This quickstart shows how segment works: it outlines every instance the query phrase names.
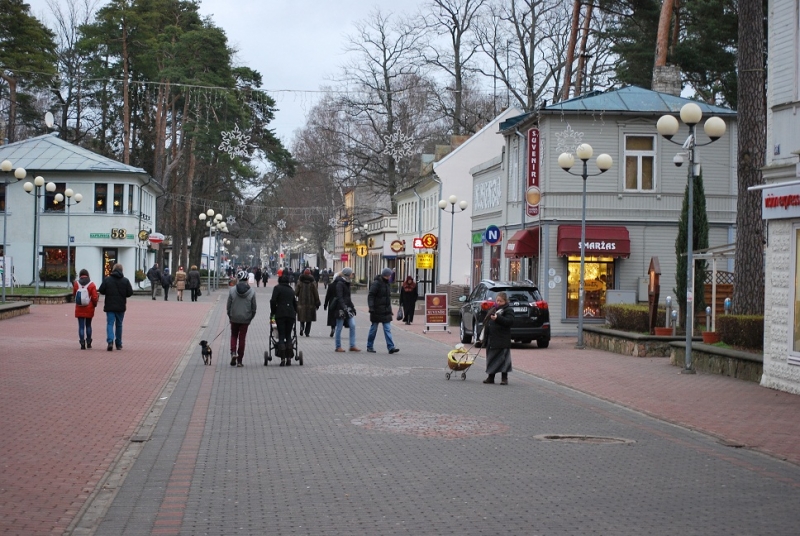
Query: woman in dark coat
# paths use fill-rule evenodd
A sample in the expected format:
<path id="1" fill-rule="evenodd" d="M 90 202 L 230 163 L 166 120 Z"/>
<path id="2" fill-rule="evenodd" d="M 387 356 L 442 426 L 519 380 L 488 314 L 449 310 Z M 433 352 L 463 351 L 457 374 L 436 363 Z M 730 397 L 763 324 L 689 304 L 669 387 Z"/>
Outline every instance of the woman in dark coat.
<path id="1" fill-rule="evenodd" d="M 412 276 L 408 275 L 402 285 L 400 292 L 400 303 L 403 309 L 403 319 L 405 324 L 411 324 L 413 321 L 414 311 L 418 297 L 418 292 L 417 285 Z"/>
<path id="2" fill-rule="evenodd" d="M 293 326 L 296 320 L 297 302 L 295 294 L 290 286 L 287 275 L 285 273 L 278 276 L 278 284 L 274 287 L 270 303 L 270 309 L 271 317 L 275 318 L 276 325 L 278 333 L 278 341 L 276 345 L 276 355 L 281 358 L 280 366 L 290 366 L 293 355 L 293 343 L 291 335 Z"/>
<path id="3" fill-rule="evenodd" d="M 310 336 L 311 323 L 316 321 L 316 312 L 321 304 L 315 279 L 311 273 L 310 269 L 305 269 L 303 273 L 299 277 L 295 292 L 298 302 L 297 319 L 300 324 L 299 334 L 308 337 Z"/>
<path id="4" fill-rule="evenodd" d="M 186 288 L 190 289 L 191 293 L 191 301 L 197 301 L 198 293 L 201 284 L 200 279 L 200 274 L 198 270 L 196 265 L 192 265 L 189 272 L 187 273 L 187 277 Z"/>
<path id="5" fill-rule="evenodd" d="M 333 303 L 336 297 L 335 287 L 335 283 L 341 274 L 337 273 L 333 275 L 331 283 L 327 285 L 326 293 L 323 304 L 323 308 L 327 311 L 327 320 L 326 325 L 331 328 L 329 337 L 333 337 L 335 333 L 336 321 L 336 308 Z"/>
<path id="6" fill-rule="evenodd" d="M 512 371 L 512 366 L 510 350 L 511 346 L 511 326 L 513 322 L 513 311 L 509 308 L 507 294 L 501 291 L 496 297 L 496 306 L 490 309 L 487 314 L 482 336 L 483 344 L 487 349 L 486 366 L 487 377 L 482 383 L 493 384 L 496 373 L 501 373 L 501 385 L 508 385 L 508 372 Z"/>

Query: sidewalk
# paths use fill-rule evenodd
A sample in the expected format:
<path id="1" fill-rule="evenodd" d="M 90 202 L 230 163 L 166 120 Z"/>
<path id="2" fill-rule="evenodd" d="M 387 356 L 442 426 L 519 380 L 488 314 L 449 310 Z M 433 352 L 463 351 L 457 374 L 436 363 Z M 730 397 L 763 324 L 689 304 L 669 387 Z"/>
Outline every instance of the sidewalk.
<path id="1" fill-rule="evenodd" d="M 447 350 L 457 343 L 458 331 L 422 333 L 421 317 L 414 325 L 392 324 L 400 354 L 389 356 L 379 332 L 374 353 L 335 354 L 323 320 L 314 324 L 311 338 L 299 338 L 306 366 L 262 366 L 269 335 L 266 323 L 271 286 L 258 289 L 259 314 L 249 333 L 245 369 L 228 366 L 225 290 L 202 296 L 200 303 L 131 299 L 125 321 L 124 351 L 107 352 L 101 342 L 93 350 L 79 351 L 72 306 L 33 306 L 31 315 L 0 322 L 5 351 L 0 361 L 0 454 L 0 534 L 265 534 L 489 533 L 542 534 L 587 532 L 641 534 L 793 533 L 795 504 L 800 498 L 800 468 L 725 445 L 744 446 L 800 465 L 800 398 L 729 378 L 706 375 L 682 375 L 663 358 L 633 358 L 592 350 L 574 350 L 574 339 L 555 338 L 548 349 L 513 349 L 514 370 L 509 388 L 482 385 L 482 359 L 467 372 L 467 381 L 444 379 Z M 547 433 L 599 435 L 635 439 L 635 449 L 554 445 L 532 439 Z M 368 324 L 365 293 L 358 293 L 358 345 L 365 350 Z M 197 340 L 210 339 L 216 356 L 211 367 L 202 366 Z M 626 408 L 723 439 L 724 443 L 649 419 Z M 104 316 L 96 316 L 95 341 L 104 340 Z M 572 389 L 618 404 L 613 406 Z"/>

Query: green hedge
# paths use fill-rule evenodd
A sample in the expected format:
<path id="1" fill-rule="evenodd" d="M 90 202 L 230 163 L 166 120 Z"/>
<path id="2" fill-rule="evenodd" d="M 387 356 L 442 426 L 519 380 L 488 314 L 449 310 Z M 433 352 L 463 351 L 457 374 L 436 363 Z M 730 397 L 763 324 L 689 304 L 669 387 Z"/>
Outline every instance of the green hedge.
<path id="1" fill-rule="evenodd" d="M 649 333 L 649 306 L 645 305 L 617 304 L 604 306 L 604 310 L 606 321 L 611 329 L 640 333 Z M 656 326 L 664 326 L 666 319 L 666 311 L 662 308 L 658 308 Z"/>
<path id="2" fill-rule="evenodd" d="M 764 326 L 764 317 L 757 315 L 723 315 L 716 318 L 716 330 L 720 333 L 721 341 L 731 346 L 752 349 L 763 350 Z"/>

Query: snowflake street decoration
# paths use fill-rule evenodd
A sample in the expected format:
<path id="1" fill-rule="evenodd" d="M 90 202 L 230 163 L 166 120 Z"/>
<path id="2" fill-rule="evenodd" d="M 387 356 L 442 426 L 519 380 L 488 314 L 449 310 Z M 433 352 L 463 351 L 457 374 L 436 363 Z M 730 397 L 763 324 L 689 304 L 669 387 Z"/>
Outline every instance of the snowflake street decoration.
<path id="1" fill-rule="evenodd" d="M 566 152 L 571 154 L 575 152 L 576 148 L 581 144 L 584 133 L 582 132 L 577 132 L 572 129 L 571 125 L 567 124 L 567 128 L 563 132 L 555 134 L 557 140 L 556 153 L 559 154 Z"/>
<path id="2" fill-rule="evenodd" d="M 328 225 L 332 228 L 336 228 L 338 223 L 338 221 L 335 217 L 331 217 L 328 222 Z"/>
<path id="3" fill-rule="evenodd" d="M 277 221 L 277 226 L 280 230 L 284 230 L 286 227 L 286 223 L 283 219 Z"/>
<path id="4" fill-rule="evenodd" d="M 390 155 L 396 160 L 402 157 L 407 157 L 412 155 L 414 142 L 413 138 L 407 137 L 401 132 L 395 132 L 395 133 L 382 136 L 384 137 L 385 147 L 382 154 Z"/>
<path id="5" fill-rule="evenodd" d="M 236 220 L 234 216 L 232 215 L 231 215 L 227 217 L 227 221 L 226 219 L 228 225 L 232 225 L 236 223 Z"/>
<path id="6" fill-rule="evenodd" d="M 230 157 L 238 156 L 245 157 L 249 155 L 249 142 L 250 136 L 243 133 L 236 124 L 233 131 L 223 131 L 222 134 L 223 140 L 218 149 L 229 154 Z"/>

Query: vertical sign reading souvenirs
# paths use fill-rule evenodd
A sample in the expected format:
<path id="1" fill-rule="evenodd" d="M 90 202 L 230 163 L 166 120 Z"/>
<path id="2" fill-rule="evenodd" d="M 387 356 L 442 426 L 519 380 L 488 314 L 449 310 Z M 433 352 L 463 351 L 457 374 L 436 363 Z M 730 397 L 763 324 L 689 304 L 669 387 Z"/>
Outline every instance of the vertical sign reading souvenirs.
<path id="1" fill-rule="evenodd" d="M 527 213 L 530 216 L 539 216 L 539 205 L 541 197 L 539 176 L 540 164 L 540 133 L 538 129 L 530 129 L 527 134 L 528 148 L 527 185 L 526 191 Z"/>

